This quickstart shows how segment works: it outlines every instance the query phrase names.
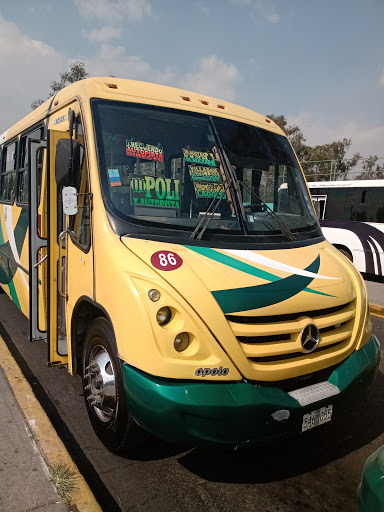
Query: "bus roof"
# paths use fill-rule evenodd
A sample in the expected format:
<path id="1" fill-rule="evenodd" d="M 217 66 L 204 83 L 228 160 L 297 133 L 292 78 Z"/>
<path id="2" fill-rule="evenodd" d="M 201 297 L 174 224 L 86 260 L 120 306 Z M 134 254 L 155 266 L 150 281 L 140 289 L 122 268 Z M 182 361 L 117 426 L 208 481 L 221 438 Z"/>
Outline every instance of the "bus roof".
<path id="1" fill-rule="evenodd" d="M 249 109 L 221 100 L 201 94 L 167 86 L 113 77 L 90 78 L 79 81 L 66 87 L 50 98 L 44 103 L 6 131 L 0 135 L 0 145 L 49 115 L 61 109 L 72 101 L 77 98 L 84 101 L 94 98 L 99 98 L 160 106 L 228 118 L 254 125 L 279 134 L 285 135 L 275 122 Z"/>
<path id="2" fill-rule="evenodd" d="M 360 180 L 340 181 L 318 182 L 307 182 L 308 188 L 353 188 L 380 187 L 384 187 L 384 179 L 374 179 L 370 180 Z"/>

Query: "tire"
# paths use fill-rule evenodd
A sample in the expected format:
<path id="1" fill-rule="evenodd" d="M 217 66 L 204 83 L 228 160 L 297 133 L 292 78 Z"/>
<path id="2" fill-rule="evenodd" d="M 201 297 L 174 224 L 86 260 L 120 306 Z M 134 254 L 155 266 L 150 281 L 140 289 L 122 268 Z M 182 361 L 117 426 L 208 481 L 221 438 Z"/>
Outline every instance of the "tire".
<path id="1" fill-rule="evenodd" d="M 339 251 L 340 252 L 353 263 L 353 259 L 352 255 L 348 250 L 341 248 L 337 247 L 337 248 Z"/>
<path id="2" fill-rule="evenodd" d="M 83 352 L 83 386 L 85 402 L 89 418 L 95 432 L 104 445 L 112 452 L 121 455 L 129 455 L 137 452 L 145 437 L 144 432 L 131 416 L 125 400 L 121 361 L 118 357 L 113 329 L 111 323 L 104 318 L 98 318 L 92 322 L 87 332 Z"/>

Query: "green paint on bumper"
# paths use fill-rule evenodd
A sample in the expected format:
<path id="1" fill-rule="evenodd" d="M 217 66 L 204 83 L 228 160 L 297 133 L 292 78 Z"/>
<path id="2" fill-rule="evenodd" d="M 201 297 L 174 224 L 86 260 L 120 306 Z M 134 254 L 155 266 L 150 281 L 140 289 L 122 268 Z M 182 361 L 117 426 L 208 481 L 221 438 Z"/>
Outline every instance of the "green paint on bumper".
<path id="1" fill-rule="evenodd" d="M 290 395 L 278 387 L 261 385 L 245 381 L 228 383 L 193 381 L 180 381 L 154 377 L 123 363 L 123 376 L 127 403 L 133 416 L 145 429 L 170 442 L 202 444 L 203 443 L 223 443 L 227 444 L 260 443 L 290 435 L 298 435 L 301 431 L 303 414 L 333 403 L 335 416 L 346 407 L 355 405 L 364 398 L 374 382 L 380 358 L 380 347 L 377 338 L 373 337 L 360 351 L 355 352 L 331 374 L 329 381 L 339 387 L 341 393 L 303 407 Z M 282 410 L 287 412 L 275 414 Z"/>
<path id="2" fill-rule="evenodd" d="M 357 498 L 359 512 L 384 512 L 384 446 L 383 446 L 371 455 L 367 460 L 365 464 L 360 485 L 358 489 Z"/>

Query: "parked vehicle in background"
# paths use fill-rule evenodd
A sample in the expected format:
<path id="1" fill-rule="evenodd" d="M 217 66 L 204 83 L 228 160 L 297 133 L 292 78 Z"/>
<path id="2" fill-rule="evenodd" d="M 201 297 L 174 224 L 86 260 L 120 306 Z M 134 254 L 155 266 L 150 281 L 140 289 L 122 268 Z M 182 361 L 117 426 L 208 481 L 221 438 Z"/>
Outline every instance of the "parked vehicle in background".
<path id="1" fill-rule="evenodd" d="M 384 278 L 384 180 L 356 180 L 354 181 L 315 182 L 309 182 L 308 184 L 324 235 L 337 248 L 353 262 L 360 272 L 380 278 Z"/>

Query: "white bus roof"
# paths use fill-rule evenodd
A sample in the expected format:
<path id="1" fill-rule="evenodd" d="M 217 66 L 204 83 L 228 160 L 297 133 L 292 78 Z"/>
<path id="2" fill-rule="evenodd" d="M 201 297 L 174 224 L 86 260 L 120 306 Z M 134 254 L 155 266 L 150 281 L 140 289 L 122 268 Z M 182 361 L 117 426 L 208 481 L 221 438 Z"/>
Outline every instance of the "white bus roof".
<path id="1" fill-rule="evenodd" d="M 384 187 L 384 179 L 379 179 L 375 180 L 364 180 L 342 181 L 315 182 L 307 182 L 308 188 L 355 188 L 360 187 L 358 188 L 377 187 Z"/>

